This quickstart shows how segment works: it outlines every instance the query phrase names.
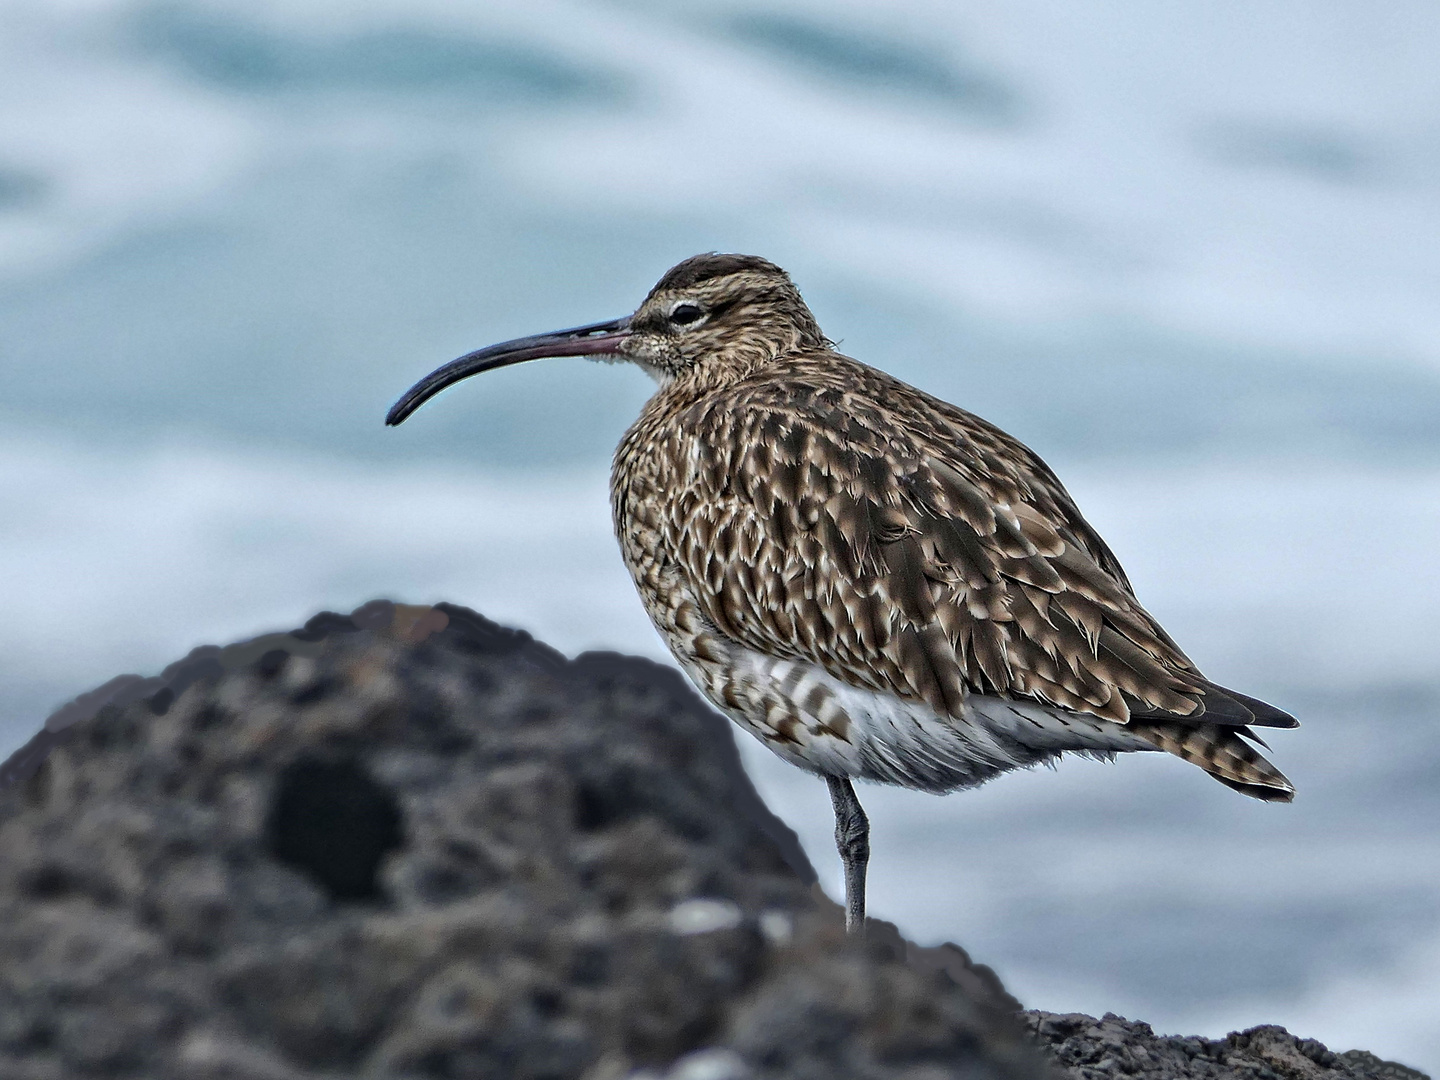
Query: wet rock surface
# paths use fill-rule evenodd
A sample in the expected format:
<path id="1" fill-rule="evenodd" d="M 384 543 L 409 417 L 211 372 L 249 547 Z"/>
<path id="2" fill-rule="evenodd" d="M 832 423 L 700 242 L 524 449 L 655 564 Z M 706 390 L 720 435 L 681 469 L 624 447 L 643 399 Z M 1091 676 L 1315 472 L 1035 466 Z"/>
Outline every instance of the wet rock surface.
<path id="1" fill-rule="evenodd" d="M 676 673 L 645 661 L 595 653 L 572 660 L 462 608 L 375 604 L 348 616 L 320 615 L 303 630 L 193 654 L 154 679 L 120 678 L 58 715 L 0 774 L 0 1075 L 10 1080 L 97 1077 L 275 1080 L 327 1077 L 632 1078 L 1038 1078 L 1050 1075 L 996 978 L 957 948 L 918 949 L 881 923 L 863 945 L 846 940 L 840 910 L 813 887 L 814 874 L 792 833 L 766 810 L 742 771 L 728 723 L 704 706 Z"/>

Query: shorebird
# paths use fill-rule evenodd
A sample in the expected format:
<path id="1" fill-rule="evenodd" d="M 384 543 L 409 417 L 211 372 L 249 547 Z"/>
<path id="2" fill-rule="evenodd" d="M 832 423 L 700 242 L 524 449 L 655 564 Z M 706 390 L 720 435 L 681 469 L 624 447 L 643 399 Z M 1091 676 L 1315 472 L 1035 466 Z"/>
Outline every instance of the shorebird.
<path id="1" fill-rule="evenodd" d="M 474 374 L 541 357 L 581 356 L 639 364 L 659 385 L 615 452 L 611 480 L 613 521 L 623 557 L 648 613 L 685 672 L 716 707 L 784 759 L 826 779 L 835 811 L 837 848 L 844 866 L 847 930 L 863 933 L 870 827 L 851 780 L 870 780 L 939 793 L 972 787 L 1010 769 L 1051 762 L 1066 751 L 1109 759 L 1119 752 L 1159 750 L 1178 755 L 1242 794 L 1268 801 L 1290 801 L 1294 787 L 1251 743 L 1264 745 L 1251 726 L 1296 727 L 1288 713 L 1207 680 L 1139 602 L 1117 559 L 1046 464 L 1018 440 L 978 417 L 836 351 L 785 271 L 760 257 L 712 253 L 689 258 L 665 273 L 632 316 L 498 344 L 462 356 L 418 382 L 391 408 L 386 423 L 396 426 L 438 391 Z"/>

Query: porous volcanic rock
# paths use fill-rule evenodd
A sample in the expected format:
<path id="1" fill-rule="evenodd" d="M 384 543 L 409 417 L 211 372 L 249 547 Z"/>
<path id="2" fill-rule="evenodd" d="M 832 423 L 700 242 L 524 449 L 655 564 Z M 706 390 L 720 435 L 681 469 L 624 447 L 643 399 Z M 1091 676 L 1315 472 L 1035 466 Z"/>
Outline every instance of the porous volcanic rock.
<path id="1" fill-rule="evenodd" d="M 1266 1025 L 1231 1034 L 1222 1040 L 1156 1035 L 1148 1024 L 1108 1014 L 1100 1020 L 1080 1013 L 1059 1015 L 1036 1011 L 1024 1015 L 1034 1037 L 1075 1080 L 1315 1080 L 1429 1080 L 1422 1072 L 1359 1050 L 1336 1054 L 1315 1040 L 1298 1038 L 1279 1026 Z"/>
<path id="2" fill-rule="evenodd" d="M 706 708 L 673 671 L 645 661 L 592 653 L 572 660 L 464 609 L 374 603 L 348 616 L 320 615 L 303 630 L 195 652 L 156 678 L 122 677 L 62 710 L 0 773 L 0 1076 L 10 1080 L 110 1077 L 199 1080 L 386 1078 L 871 1078 L 1036 1080 L 1049 1074 L 997 980 L 957 948 L 916 949 L 880 923 L 863 945 L 846 939 L 839 909 L 814 888 L 814 875 L 792 833 L 766 810 L 742 771 L 728 723 Z"/>

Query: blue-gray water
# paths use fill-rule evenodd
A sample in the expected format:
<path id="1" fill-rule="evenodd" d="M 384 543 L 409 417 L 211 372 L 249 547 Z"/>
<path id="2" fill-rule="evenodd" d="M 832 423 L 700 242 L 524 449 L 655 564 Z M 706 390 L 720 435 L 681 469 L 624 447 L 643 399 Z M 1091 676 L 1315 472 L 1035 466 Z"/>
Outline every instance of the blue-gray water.
<path id="1" fill-rule="evenodd" d="M 1301 789 L 1293 807 L 1258 806 L 1159 756 L 1013 776 L 947 800 L 874 788 L 862 792 L 876 826 L 873 906 L 917 938 L 960 940 L 1034 1006 L 1139 1014 L 1162 1028 L 1214 1032 L 1264 1021 L 1440 1070 L 1440 661 L 1434 639 L 1440 499 L 1440 17 L 1428 4 L 926 4 L 369 3 L 0 3 L 0 739 L 15 745 L 60 701 L 125 669 L 151 673 L 201 641 L 225 642 L 381 596 L 466 603 L 573 651 L 598 645 L 662 655 L 608 538 L 603 466 L 650 387 L 638 371 L 561 360 L 502 372 L 444 395 L 395 432 L 378 424 L 392 398 L 441 361 L 490 341 L 627 313 L 666 266 L 701 249 L 754 251 L 787 266 L 844 350 L 1000 422 L 1047 457 L 1121 556 L 1146 603 L 1213 678 L 1290 707 L 1305 723 L 1272 739 L 1275 759 Z M 753 749 L 755 777 L 837 885 L 823 788 Z"/>

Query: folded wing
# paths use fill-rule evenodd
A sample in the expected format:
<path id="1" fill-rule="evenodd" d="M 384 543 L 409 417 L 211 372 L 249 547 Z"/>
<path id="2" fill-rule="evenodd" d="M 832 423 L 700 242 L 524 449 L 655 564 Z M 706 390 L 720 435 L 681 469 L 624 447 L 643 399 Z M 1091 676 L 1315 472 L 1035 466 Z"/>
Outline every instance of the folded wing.
<path id="1" fill-rule="evenodd" d="M 738 384 L 725 393 L 740 400 L 701 401 L 682 420 L 693 439 L 687 477 L 674 487 L 669 538 L 709 620 L 730 638 L 770 655 L 805 658 L 853 685 L 893 692 L 961 720 L 968 693 L 1027 699 L 1119 723 L 1160 748 L 1191 760 L 1236 789 L 1261 798 L 1290 798 L 1290 783 L 1247 743 L 1249 725 L 1290 727 L 1296 720 L 1276 708 L 1208 681 L 1137 601 L 1121 566 L 1044 463 L 1021 443 L 976 417 L 855 362 L 832 354 L 812 370 Z"/>

